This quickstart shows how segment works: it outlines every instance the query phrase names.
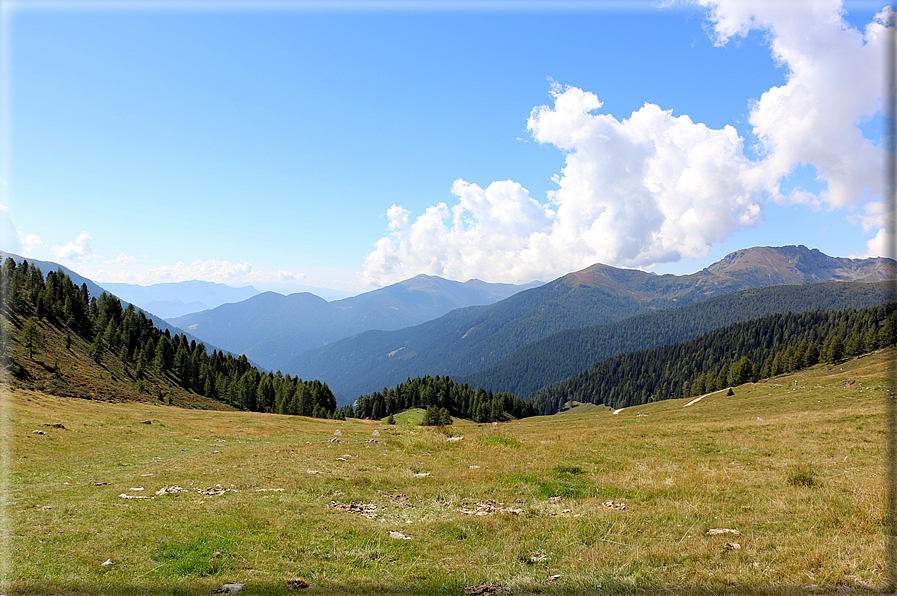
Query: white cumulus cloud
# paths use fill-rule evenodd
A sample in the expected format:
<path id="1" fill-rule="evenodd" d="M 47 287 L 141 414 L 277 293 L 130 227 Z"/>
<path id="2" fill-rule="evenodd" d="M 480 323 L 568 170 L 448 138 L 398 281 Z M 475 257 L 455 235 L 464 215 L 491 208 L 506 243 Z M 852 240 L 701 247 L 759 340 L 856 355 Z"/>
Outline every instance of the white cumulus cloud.
<path id="1" fill-rule="evenodd" d="M 62 246 L 54 246 L 50 249 L 57 258 L 72 260 L 80 262 L 87 262 L 100 257 L 94 254 L 90 246 L 91 238 L 87 231 L 83 231 L 78 235 L 74 241 L 71 241 Z"/>
<path id="2" fill-rule="evenodd" d="M 22 256 L 31 256 L 32 252 L 43 245 L 41 238 L 35 234 L 27 234 L 21 231 L 16 231 L 21 249 Z"/>
<path id="3" fill-rule="evenodd" d="M 127 255 L 124 253 L 119 253 L 117 257 L 113 260 L 105 261 L 107 263 L 122 265 L 127 265 L 133 263 L 136 257 Z"/>
<path id="4" fill-rule="evenodd" d="M 27 257 L 32 256 L 32 252 L 44 244 L 41 239 L 37 234 L 31 234 L 23 232 L 16 227 L 12 220 L 9 207 L 0 204 L 0 249 L 16 254 Z"/>
<path id="5" fill-rule="evenodd" d="M 559 187 L 540 202 L 518 183 L 508 180 L 482 187 L 458 179 L 453 186 L 455 204 L 438 203 L 412 221 L 409 211 L 396 204 L 387 211 L 389 234 L 378 240 L 364 262 L 364 281 L 381 285 L 426 272 L 456 279 L 483 278 L 492 281 L 547 279 L 598 262 L 635 268 L 707 255 L 713 244 L 724 240 L 738 230 L 759 223 L 765 201 L 805 203 L 832 209 L 847 209 L 870 232 L 876 231 L 876 204 L 881 198 L 881 149 L 858 128 L 881 110 L 881 63 L 886 13 L 882 13 L 861 32 L 844 21 L 840 0 L 781 1 L 697 0 L 708 9 L 708 29 L 718 45 L 756 29 L 767 33 L 772 58 L 787 71 L 786 84 L 772 88 L 749 103 L 752 146 L 758 156 L 752 160 L 745 153 L 744 141 L 731 125 L 715 130 L 686 115 L 673 116 L 671 109 L 647 103 L 624 120 L 601 112 L 602 103 L 594 93 L 574 87 L 553 86 L 553 105 L 534 108 L 527 126 L 535 141 L 555 146 L 566 154 L 564 169 L 555 179 Z M 823 190 L 816 193 L 782 184 L 796 169 L 812 165 Z"/>
<path id="6" fill-rule="evenodd" d="M 716 42 L 722 45 L 732 38 L 745 35 L 753 29 L 769 32 L 772 57 L 787 70 L 786 84 L 768 89 L 752 107 L 749 119 L 763 157 L 753 175 L 757 182 L 766 185 L 780 201 L 807 202 L 806 193 L 799 193 L 793 197 L 778 191 L 777 182 L 800 164 L 811 164 L 817 169 L 817 179 L 825 184 L 825 189 L 812 199 L 830 207 L 849 208 L 881 196 L 882 154 L 874 141 L 864 137 L 858 125 L 872 118 L 882 107 L 882 73 L 887 12 L 881 13 L 861 31 L 849 26 L 841 15 L 842 3 L 838 0 L 811 0 L 798 2 L 775 0 L 700 0 L 710 11 L 710 19 Z"/>

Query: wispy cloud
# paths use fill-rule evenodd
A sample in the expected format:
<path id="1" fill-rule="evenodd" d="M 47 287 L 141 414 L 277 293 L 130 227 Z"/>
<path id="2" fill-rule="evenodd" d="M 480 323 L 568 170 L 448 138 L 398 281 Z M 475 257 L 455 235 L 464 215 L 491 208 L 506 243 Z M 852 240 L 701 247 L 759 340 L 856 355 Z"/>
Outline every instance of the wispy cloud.
<path id="1" fill-rule="evenodd" d="M 137 267 L 137 261 L 134 257 L 121 253 L 116 259 L 103 262 L 110 266 L 84 268 L 83 273 L 99 280 L 135 283 L 146 285 L 157 283 L 176 282 L 195 280 L 210 281 L 219 283 L 236 284 L 266 283 L 293 284 L 306 277 L 301 273 L 282 270 L 274 271 L 255 271 L 249 262 L 235 263 L 220 259 L 198 260 L 189 263 L 179 262 L 174 264 L 144 269 Z"/>

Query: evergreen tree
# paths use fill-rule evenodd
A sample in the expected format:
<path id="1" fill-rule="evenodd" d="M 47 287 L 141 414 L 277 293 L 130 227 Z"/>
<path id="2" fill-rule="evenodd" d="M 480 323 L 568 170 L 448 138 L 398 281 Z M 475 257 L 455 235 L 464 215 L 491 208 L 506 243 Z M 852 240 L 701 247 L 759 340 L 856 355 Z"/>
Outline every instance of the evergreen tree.
<path id="1" fill-rule="evenodd" d="M 35 317 L 31 316 L 25 321 L 22 332 L 22 343 L 28 351 L 29 359 L 33 361 L 34 355 L 34 351 L 43 347 L 44 337 L 42 332 L 39 327 Z"/>

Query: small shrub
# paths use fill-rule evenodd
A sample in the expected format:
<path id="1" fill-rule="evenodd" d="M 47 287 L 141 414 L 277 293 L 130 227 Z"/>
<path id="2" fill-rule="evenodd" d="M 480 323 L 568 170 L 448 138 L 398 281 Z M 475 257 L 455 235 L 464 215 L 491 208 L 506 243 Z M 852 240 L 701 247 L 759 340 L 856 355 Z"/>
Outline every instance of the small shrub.
<path id="1" fill-rule="evenodd" d="M 816 471 L 808 464 L 799 464 L 793 468 L 793 469 L 787 480 L 790 486 L 799 487 L 805 487 L 812 488 L 820 485 L 818 480 Z"/>
<path id="2" fill-rule="evenodd" d="M 556 466 L 553 470 L 553 474 L 558 477 L 580 475 L 585 473 L 585 470 L 578 466 Z"/>

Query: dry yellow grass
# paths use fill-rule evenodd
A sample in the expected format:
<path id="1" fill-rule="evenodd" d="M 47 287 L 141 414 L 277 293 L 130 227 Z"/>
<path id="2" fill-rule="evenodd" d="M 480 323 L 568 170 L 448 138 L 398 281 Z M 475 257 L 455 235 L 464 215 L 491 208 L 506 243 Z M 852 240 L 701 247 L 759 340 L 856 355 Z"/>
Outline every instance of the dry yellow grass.
<path id="1" fill-rule="evenodd" d="M 686 399 L 652 404 L 619 412 L 594 407 L 499 425 L 458 422 L 445 433 L 418 427 L 353 420 L 342 422 L 259 414 L 189 410 L 143 403 L 112 404 L 19 391 L 4 396 L 7 454 L 5 522 L 11 559 L 4 594 L 208 594 L 223 583 L 245 583 L 241 594 L 292 594 L 286 580 L 300 577 L 314 585 L 308 593 L 463 593 L 463 586 L 500 583 L 516 593 L 745 592 L 799 593 L 850 588 L 862 592 L 881 583 L 883 571 L 883 388 L 892 353 L 878 353 L 834 367 L 823 367 L 737 389 L 733 398 L 716 393 L 685 409 Z M 160 488 L 175 486 L 188 492 L 155 496 Z M 738 530 L 738 534 L 707 534 L 716 528 Z M 207 488 L 225 489 L 222 494 L 200 494 Z"/>

